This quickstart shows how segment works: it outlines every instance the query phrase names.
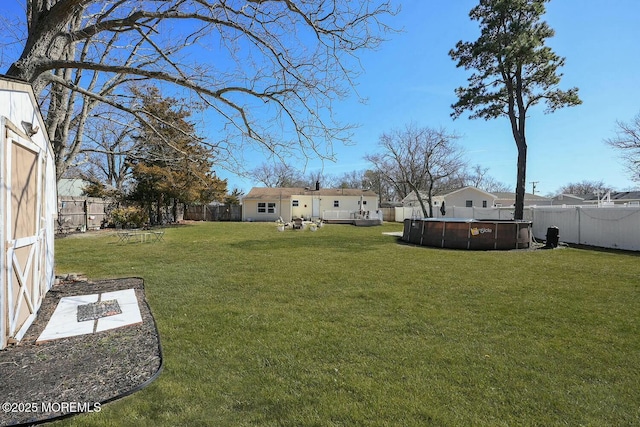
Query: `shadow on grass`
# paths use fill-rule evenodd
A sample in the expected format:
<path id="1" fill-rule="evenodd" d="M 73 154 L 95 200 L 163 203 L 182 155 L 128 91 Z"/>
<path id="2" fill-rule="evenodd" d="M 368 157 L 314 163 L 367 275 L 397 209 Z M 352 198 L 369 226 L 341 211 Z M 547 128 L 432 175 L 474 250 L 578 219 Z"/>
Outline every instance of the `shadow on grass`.
<path id="1" fill-rule="evenodd" d="M 594 246 L 575 244 L 565 244 L 570 248 L 578 249 L 587 251 L 596 252 L 601 252 L 614 254 L 619 255 L 623 255 L 635 257 L 640 257 L 640 252 L 627 250 L 610 248 L 606 248 Z"/>

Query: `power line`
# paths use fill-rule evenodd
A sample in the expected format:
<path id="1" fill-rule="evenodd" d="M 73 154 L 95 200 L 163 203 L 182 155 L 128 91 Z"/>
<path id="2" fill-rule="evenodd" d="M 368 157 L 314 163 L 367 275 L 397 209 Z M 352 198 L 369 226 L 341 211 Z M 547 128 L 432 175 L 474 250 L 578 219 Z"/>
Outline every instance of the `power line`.
<path id="1" fill-rule="evenodd" d="M 538 181 L 533 181 L 529 182 L 532 184 L 532 194 L 535 195 L 536 187 L 536 185 L 540 182 Z"/>

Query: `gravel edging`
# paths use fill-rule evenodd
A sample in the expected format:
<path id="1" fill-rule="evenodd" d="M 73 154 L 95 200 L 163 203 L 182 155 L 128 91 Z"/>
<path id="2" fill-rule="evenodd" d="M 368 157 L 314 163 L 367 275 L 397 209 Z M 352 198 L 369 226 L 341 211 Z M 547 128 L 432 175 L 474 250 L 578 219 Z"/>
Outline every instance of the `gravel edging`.
<path id="1" fill-rule="evenodd" d="M 52 288 L 47 294 L 35 320 L 19 344 L 0 351 L 0 372 L 3 408 L 0 412 L 0 425 L 14 425 L 39 423 L 84 412 L 99 411 L 102 404 L 130 394 L 149 384 L 160 374 L 162 367 L 162 352 L 156 324 L 145 298 L 143 280 L 139 278 L 128 278 L 92 282 L 88 281 L 64 281 Z M 142 323 L 97 333 L 59 339 L 37 344 L 35 343 L 62 297 L 107 292 L 134 288 L 142 318 Z"/>

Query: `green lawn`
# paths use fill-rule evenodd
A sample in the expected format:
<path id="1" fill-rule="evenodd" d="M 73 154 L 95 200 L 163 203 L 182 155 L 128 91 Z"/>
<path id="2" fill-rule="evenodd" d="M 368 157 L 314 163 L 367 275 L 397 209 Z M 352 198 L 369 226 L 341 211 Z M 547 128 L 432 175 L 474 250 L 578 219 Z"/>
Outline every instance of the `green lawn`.
<path id="1" fill-rule="evenodd" d="M 167 229 L 164 243 L 118 244 L 116 236 L 56 240 L 56 272 L 82 272 L 92 279 L 133 276 L 144 277 L 147 297 L 159 328 L 166 366 L 159 379 L 141 392 L 103 407 L 100 413 L 77 416 L 60 423 L 65 425 L 228 426 L 389 426 L 640 425 L 640 258 L 636 254 L 574 249 L 492 252 L 454 251 L 404 245 L 382 232 L 402 230 L 401 223 L 368 228 L 330 225 L 316 231 L 277 231 L 274 224 L 246 223 L 204 223 Z"/>

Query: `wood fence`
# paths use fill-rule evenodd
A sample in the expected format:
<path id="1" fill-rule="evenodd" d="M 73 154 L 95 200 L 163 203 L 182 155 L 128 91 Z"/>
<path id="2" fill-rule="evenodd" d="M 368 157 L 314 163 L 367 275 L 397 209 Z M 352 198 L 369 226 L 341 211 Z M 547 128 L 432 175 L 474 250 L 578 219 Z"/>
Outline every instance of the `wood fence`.
<path id="1" fill-rule="evenodd" d="M 99 229 L 106 223 L 109 212 L 116 207 L 114 200 L 91 197 L 82 197 L 60 196 L 58 199 L 58 208 L 57 231 L 63 233 L 77 231 L 82 231 Z"/>
<path id="2" fill-rule="evenodd" d="M 185 207 L 184 216 L 184 220 L 205 221 L 242 221 L 242 205 L 191 205 Z"/>
<path id="3" fill-rule="evenodd" d="M 60 196 L 58 199 L 58 206 L 57 233 L 66 233 L 80 231 L 96 230 L 105 227 L 110 221 L 110 216 L 112 209 L 123 206 L 112 199 L 106 199 L 91 197 L 82 197 Z M 161 210 L 161 224 L 177 222 L 183 219 L 183 204 L 179 203 L 174 218 L 174 211 L 173 206 L 163 206 Z M 150 214 L 153 223 L 158 222 L 156 208 Z"/>

